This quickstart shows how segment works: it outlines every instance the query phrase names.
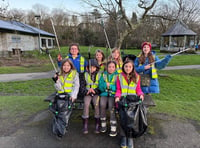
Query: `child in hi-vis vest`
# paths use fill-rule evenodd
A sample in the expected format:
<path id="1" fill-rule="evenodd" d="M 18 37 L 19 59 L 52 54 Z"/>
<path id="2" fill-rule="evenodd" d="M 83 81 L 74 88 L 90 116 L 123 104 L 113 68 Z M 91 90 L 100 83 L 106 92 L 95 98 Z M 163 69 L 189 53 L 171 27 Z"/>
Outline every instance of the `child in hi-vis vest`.
<path id="1" fill-rule="evenodd" d="M 63 61 L 62 59 L 61 70 L 61 71 L 59 75 L 57 75 L 54 77 L 55 81 L 55 87 L 57 91 L 56 98 L 54 99 L 56 99 L 54 103 L 56 103 L 55 106 L 54 105 L 56 112 L 57 110 L 56 116 L 54 119 L 53 127 L 53 131 L 58 137 L 62 137 L 65 133 L 68 128 L 68 122 L 72 112 L 72 108 L 70 107 L 72 104 L 68 102 L 72 102 L 72 103 L 76 100 L 79 89 L 80 84 L 79 83 L 79 76 L 77 71 L 76 71 L 74 66 L 72 62 L 68 59 L 64 59 Z"/>
<path id="2" fill-rule="evenodd" d="M 141 92 L 140 84 L 140 80 L 139 75 L 136 74 L 134 66 L 133 61 L 128 60 L 126 61 L 125 61 L 122 67 L 122 73 L 119 74 L 117 78 L 116 86 L 117 88 L 115 96 L 115 102 L 119 102 L 122 97 L 126 98 L 126 96 L 131 95 L 135 96 L 139 96 L 142 101 L 144 98 L 142 90 Z M 121 141 L 120 145 L 122 148 L 129 147 L 127 148 L 132 148 L 133 146 L 133 138 L 128 138 L 126 134 L 120 124 L 120 131 Z"/>
<path id="3" fill-rule="evenodd" d="M 109 61 L 106 66 L 107 71 L 104 72 L 101 77 L 99 81 L 99 89 L 101 92 L 100 97 L 101 95 L 100 104 L 100 113 L 101 123 L 101 127 L 100 131 L 102 132 L 106 132 L 107 131 L 106 120 L 106 108 L 108 104 L 108 109 L 110 113 L 110 136 L 116 136 L 117 134 L 117 122 L 115 112 L 115 99 L 116 85 L 116 81 L 118 73 L 117 74 L 116 67 L 116 62 L 114 61 Z"/>
<path id="4" fill-rule="evenodd" d="M 98 72 L 99 68 L 99 66 L 96 60 L 94 59 L 90 59 L 88 63 L 88 72 L 85 72 L 84 76 L 85 80 L 85 87 L 83 91 L 85 95 L 84 100 L 84 106 L 82 118 L 83 118 L 83 133 L 86 134 L 88 133 L 88 123 L 89 113 L 89 109 L 91 102 L 92 101 L 94 108 L 95 114 L 94 112 L 95 122 L 95 133 L 99 133 L 100 131 L 100 121 L 99 104 L 99 94 L 100 92 L 98 88 L 99 79 L 101 74 Z"/>

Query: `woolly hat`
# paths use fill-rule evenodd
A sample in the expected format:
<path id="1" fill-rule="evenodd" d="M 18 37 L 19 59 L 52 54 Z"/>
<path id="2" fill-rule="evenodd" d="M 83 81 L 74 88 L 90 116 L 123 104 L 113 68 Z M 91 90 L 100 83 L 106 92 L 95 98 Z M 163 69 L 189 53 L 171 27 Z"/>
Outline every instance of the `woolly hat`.
<path id="1" fill-rule="evenodd" d="M 143 42 L 141 46 L 143 51 L 143 47 L 146 45 L 148 45 L 150 48 L 151 51 L 151 43 L 149 42 Z"/>
<path id="2" fill-rule="evenodd" d="M 88 63 L 88 68 L 90 66 L 94 66 L 98 68 L 99 68 L 99 65 L 96 59 L 90 59 Z"/>

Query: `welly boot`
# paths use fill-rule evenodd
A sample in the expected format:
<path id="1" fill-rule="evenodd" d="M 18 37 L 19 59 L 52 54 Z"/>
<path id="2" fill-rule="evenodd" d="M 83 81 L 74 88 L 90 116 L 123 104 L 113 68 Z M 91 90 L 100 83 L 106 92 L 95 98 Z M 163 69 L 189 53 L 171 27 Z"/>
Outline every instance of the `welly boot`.
<path id="1" fill-rule="evenodd" d="M 127 148 L 127 138 L 124 136 L 122 136 L 120 142 L 120 147 L 123 148 Z"/>
<path id="2" fill-rule="evenodd" d="M 83 118 L 83 131 L 84 134 L 88 134 L 88 118 L 84 118 L 86 119 Z"/>
<path id="3" fill-rule="evenodd" d="M 110 121 L 110 127 L 111 125 L 109 137 L 110 136 L 112 137 L 117 136 L 117 122 L 115 121 Z"/>
<path id="4" fill-rule="evenodd" d="M 106 120 L 106 118 L 101 118 L 101 127 L 100 132 L 102 132 L 103 133 L 107 131 Z"/>
<path id="5" fill-rule="evenodd" d="M 133 138 L 127 138 L 127 147 L 130 148 L 134 148 Z"/>
<path id="6" fill-rule="evenodd" d="M 95 118 L 95 133 L 100 133 L 100 118 Z"/>

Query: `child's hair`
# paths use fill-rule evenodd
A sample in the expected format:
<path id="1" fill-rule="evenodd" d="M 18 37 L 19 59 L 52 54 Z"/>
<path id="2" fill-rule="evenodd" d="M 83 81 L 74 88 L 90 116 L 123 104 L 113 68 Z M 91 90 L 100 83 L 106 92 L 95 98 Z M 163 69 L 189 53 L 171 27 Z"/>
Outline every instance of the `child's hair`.
<path id="1" fill-rule="evenodd" d="M 133 67 L 132 71 L 130 73 L 130 81 L 134 81 L 136 84 L 136 75 L 135 68 L 134 64 L 132 60 L 126 60 L 123 65 L 122 67 L 122 71 L 126 74 L 127 74 L 124 69 L 124 67 L 127 63 L 131 63 Z"/>
<path id="2" fill-rule="evenodd" d="M 144 53 L 143 50 L 139 58 L 139 64 L 144 64 L 145 62 L 145 60 L 146 58 Z M 149 60 L 149 63 L 153 63 L 155 60 L 152 53 L 150 51 L 147 56 Z"/>
<path id="3" fill-rule="evenodd" d="M 61 69 L 61 71 L 60 75 L 64 76 L 65 74 L 65 72 L 63 70 L 63 65 L 67 62 L 70 64 L 71 68 L 71 70 L 75 70 L 75 66 L 73 64 L 70 59 L 66 58 L 62 60 Z"/>
<path id="4" fill-rule="evenodd" d="M 79 45 L 78 43 L 71 43 L 69 46 L 69 53 L 72 46 L 77 46 L 77 47 L 80 52 Z"/>
<path id="5" fill-rule="evenodd" d="M 109 64 L 113 63 L 115 65 L 115 69 L 117 65 L 116 62 L 111 60 L 112 61 L 108 61 L 106 65 L 107 68 Z"/>
<path id="6" fill-rule="evenodd" d="M 109 60 L 113 60 L 112 54 L 116 51 L 120 54 L 119 55 L 118 59 L 117 59 L 119 64 L 122 64 L 123 62 L 122 58 L 121 57 L 121 53 L 119 48 L 116 47 L 112 49 L 112 52 L 109 58 Z"/>
<path id="7" fill-rule="evenodd" d="M 101 49 L 97 49 L 95 52 L 95 57 L 96 59 L 96 55 L 98 52 L 102 54 L 102 63 L 105 59 L 105 54 L 104 53 Z"/>
<path id="8" fill-rule="evenodd" d="M 96 67 L 96 71 L 99 71 L 99 65 L 96 59 L 90 59 L 88 62 L 87 68 L 89 72 L 89 69 L 90 71 L 89 67 L 92 66 Z"/>

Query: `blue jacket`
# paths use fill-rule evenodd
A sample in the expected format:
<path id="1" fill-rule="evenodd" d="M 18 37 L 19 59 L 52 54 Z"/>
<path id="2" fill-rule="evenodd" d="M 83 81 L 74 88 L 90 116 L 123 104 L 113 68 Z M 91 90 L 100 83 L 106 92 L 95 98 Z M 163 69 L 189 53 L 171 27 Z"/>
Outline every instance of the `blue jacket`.
<path id="1" fill-rule="evenodd" d="M 79 53 L 78 56 L 74 60 L 72 56 L 70 53 L 67 55 L 74 65 L 77 71 L 78 71 L 78 73 L 81 73 L 81 70 L 80 70 L 80 57 L 82 56 Z M 86 60 L 84 61 L 84 72 L 86 71 L 87 61 Z M 85 58 L 84 58 L 85 59 Z"/>
<path id="2" fill-rule="evenodd" d="M 114 76 L 115 80 L 115 84 L 110 84 L 110 91 L 115 92 L 116 92 L 116 79 L 118 74 L 116 70 L 114 73 L 110 74 L 109 75 L 107 71 L 105 71 L 101 76 L 99 82 L 99 90 L 101 91 L 100 96 L 108 96 L 107 87 L 105 79 L 103 76 L 103 75 L 107 75 L 105 76 L 107 77 L 109 82 L 111 82 Z M 114 94 L 110 95 L 113 97 L 114 97 Z"/>
<path id="3" fill-rule="evenodd" d="M 149 60 L 147 57 L 144 64 L 143 65 L 139 65 L 139 57 L 137 57 L 134 63 L 135 65 L 136 72 L 140 74 L 142 73 L 147 74 L 149 74 L 151 79 L 150 82 L 150 86 L 141 86 L 141 88 L 144 94 L 145 93 L 158 93 L 160 92 L 159 87 L 159 83 L 157 78 L 153 79 L 152 76 L 152 71 L 151 73 L 152 68 L 151 68 L 147 70 L 145 70 L 145 66 L 149 64 Z M 155 61 L 159 61 L 155 63 L 155 68 L 159 70 L 165 68 L 166 65 L 168 64 L 172 57 L 171 56 L 171 55 L 164 56 L 166 57 L 160 61 L 157 60 L 161 60 L 157 57 L 159 56 L 156 56 L 154 51 L 152 51 L 153 56 L 154 54 L 155 60 Z"/>

